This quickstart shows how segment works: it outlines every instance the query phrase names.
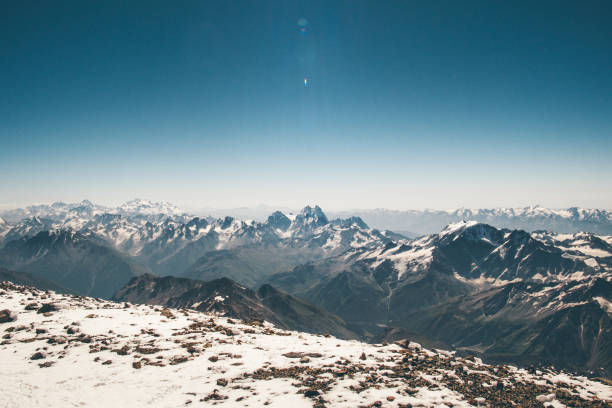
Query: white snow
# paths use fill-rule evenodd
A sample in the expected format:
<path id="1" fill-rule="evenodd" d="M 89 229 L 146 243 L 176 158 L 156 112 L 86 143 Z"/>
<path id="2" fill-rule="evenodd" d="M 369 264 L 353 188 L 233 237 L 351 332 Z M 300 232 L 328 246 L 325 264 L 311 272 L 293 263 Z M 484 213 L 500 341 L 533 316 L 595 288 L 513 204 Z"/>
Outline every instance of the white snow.
<path id="1" fill-rule="evenodd" d="M 612 315 L 612 302 L 602 297 L 594 297 L 593 299 L 597 301 L 602 309 L 608 313 L 608 314 Z"/>
<path id="2" fill-rule="evenodd" d="M 148 407 L 205 406 L 215 403 L 230 407 L 313 407 L 313 400 L 302 393 L 308 387 L 299 383 L 310 376 L 318 382 L 329 382 L 329 389 L 323 393 L 330 407 L 355 407 L 383 400 L 383 406 L 403 404 L 424 407 L 471 407 L 464 395 L 445 386 L 442 377 L 457 378 L 453 371 L 445 370 L 426 372 L 412 370 L 409 378 L 420 378 L 423 383 L 410 394 L 401 391 L 407 386 L 402 377 L 395 377 L 389 368 L 404 355 L 416 360 L 439 358 L 457 364 L 472 364 L 467 369 L 496 381 L 487 366 L 477 359 L 473 362 L 457 359 L 449 351 L 428 351 L 415 343 L 410 343 L 406 351 L 395 345 L 381 346 L 303 333 L 278 330 L 268 323 L 258 327 L 190 310 L 171 310 L 162 314 L 162 307 L 117 303 L 43 292 L 6 284 L 0 291 L 0 309 L 14 310 L 17 321 L 0 325 L 9 336 L 0 345 L 0 386 L 0 407 L 45 407 L 81 406 L 107 408 L 111 406 Z M 543 378 L 570 384 L 582 398 L 612 400 L 612 388 L 580 377 L 549 373 Z M 23 308 L 30 302 L 51 302 L 61 309 L 46 316 Z M 252 377 L 255 372 L 268 372 L 272 369 L 294 369 L 294 376 Z M 513 367 L 513 376 L 523 382 L 541 380 Z M 333 371 L 345 366 L 337 362 L 357 368 L 354 374 L 338 376 Z M 358 392 L 354 389 L 366 383 L 371 373 L 378 378 L 377 383 Z M 292 358 L 287 353 L 318 353 L 307 359 Z M 44 358 L 37 360 L 29 359 L 37 352 L 43 352 Z M 202 401 L 211 395 L 226 399 Z M 310 369 L 320 370 L 320 374 L 307 374 Z M 75 329 L 76 333 L 68 334 L 66 328 Z M 133 363 L 141 363 L 141 368 L 134 368 Z M 117 353 L 126 346 L 126 354 Z M 80 336 L 91 339 L 85 343 Z M 50 367 L 39 367 L 48 362 Z"/>

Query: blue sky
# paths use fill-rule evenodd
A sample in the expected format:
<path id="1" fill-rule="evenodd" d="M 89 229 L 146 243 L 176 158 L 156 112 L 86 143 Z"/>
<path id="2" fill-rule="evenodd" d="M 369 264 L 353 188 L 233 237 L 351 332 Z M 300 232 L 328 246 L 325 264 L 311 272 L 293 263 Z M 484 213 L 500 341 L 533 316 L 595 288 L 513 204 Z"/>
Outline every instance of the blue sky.
<path id="1" fill-rule="evenodd" d="M 553 207 L 581 206 L 612 208 L 612 7 L 609 1 L 469 2 L 444 1 L 281 1 L 16 2 L 4 8 L 0 29 L 0 206 L 11 207 L 36 202 L 90 200 L 111 205 L 136 197 L 171 201 L 187 207 L 230 207 L 261 204 L 296 207 L 315 202 L 329 209 L 387 207 L 397 209 L 542 205 Z"/>

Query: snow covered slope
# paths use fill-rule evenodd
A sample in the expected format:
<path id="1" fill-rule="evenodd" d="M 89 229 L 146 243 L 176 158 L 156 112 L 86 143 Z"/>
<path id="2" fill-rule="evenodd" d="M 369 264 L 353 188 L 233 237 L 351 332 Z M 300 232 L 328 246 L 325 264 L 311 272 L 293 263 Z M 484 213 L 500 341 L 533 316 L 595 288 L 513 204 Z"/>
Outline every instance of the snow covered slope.
<path id="1" fill-rule="evenodd" d="M 566 406 L 599 407 L 612 403 L 612 387 L 602 382 L 551 371 L 527 371 L 508 366 L 489 366 L 474 358 L 457 358 L 450 352 L 425 350 L 415 343 L 372 345 L 321 336 L 279 330 L 267 323 L 258 321 L 242 322 L 190 310 L 171 310 L 153 306 L 125 304 L 40 291 L 7 283 L 0 283 L 0 325 L 3 335 L 0 345 L 0 386 L 0 405 L 4 407 L 119 406 L 144 407 L 208 406 L 212 404 L 231 407 L 362 407 L 519 406 Z"/>

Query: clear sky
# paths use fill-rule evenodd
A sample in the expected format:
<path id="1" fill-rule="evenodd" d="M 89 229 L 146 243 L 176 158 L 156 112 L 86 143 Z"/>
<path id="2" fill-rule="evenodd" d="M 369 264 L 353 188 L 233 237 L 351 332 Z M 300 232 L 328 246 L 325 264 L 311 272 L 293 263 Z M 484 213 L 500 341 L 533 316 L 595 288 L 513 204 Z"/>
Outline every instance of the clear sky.
<path id="1" fill-rule="evenodd" d="M 246 206 L 260 204 L 297 207 L 313 202 L 330 209 L 386 207 L 395 209 L 542 205 L 552 207 L 578 206 L 612 208 L 612 1 L 581 1 L 317 1 L 78 1 L 17 1 L 4 3 L 0 15 L 0 206 L 9 207 L 41 202 L 90 200 L 104 204 L 115 204 L 136 197 L 170 201 L 189 208 Z"/>

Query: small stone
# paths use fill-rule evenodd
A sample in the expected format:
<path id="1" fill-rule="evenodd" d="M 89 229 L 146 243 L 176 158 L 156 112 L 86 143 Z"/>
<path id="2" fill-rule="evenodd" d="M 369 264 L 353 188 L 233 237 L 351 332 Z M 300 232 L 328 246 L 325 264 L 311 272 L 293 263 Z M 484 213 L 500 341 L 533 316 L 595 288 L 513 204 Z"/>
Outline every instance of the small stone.
<path id="1" fill-rule="evenodd" d="M 361 357 L 360 355 L 360 360 L 366 360 L 367 358 L 365 352 L 362 352 Z"/>
<path id="2" fill-rule="evenodd" d="M 310 398 L 318 396 L 320 394 L 318 390 L 313 389 L 309 389 L 305 391 L 304 392 L 304 396 Z"/>
<path id="3" fill-rule="evenodd" d="M 222 386 L 226 386 L 228 384 L 228 380 L 223 378 L 219 378 L 218 380 L 217 378 L 217 385 Z"/>
<path id="4" fill-rule="evenodd" d="M 44 359 L 46 357 L 43 353 L 39 352 L 35 352 L 30 358 L 30 360 L 35 360 Z"/>
<path id="5" fill-rule="evenodd" d="M 132 367 L 135 369 L 140 369 L 142 367 L 142 363 L 140 361 L 136 361 L 132 363 Z"/>
<path id="6" fill-rule="evenodd" d="M 209 357 L 208 360 L 212 362 L 217 362 L 218 360 L 218 356 L 212 355 L 214 356 Z"/>

